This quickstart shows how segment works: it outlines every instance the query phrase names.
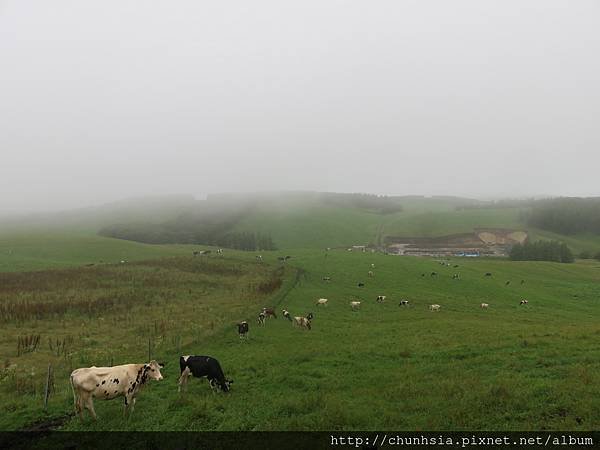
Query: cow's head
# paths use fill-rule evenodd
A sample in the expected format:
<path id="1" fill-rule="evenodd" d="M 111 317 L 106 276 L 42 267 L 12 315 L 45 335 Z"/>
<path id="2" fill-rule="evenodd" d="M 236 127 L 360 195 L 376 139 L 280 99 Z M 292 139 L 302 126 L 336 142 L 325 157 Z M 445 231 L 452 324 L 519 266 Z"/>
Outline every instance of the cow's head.
<path id="1" fill-rule="evenodd" d="M 164 366 L 165 365 L 154 360 L 153 359 L 150 363 L 146 364 L 146 373 L 149 378 L 153 379 L 158 381 L 163 379 L 163 377 L 160 371 Z"/>
<path id="2" fill-rule="evenodd" d="M 229 379 L 225 379 L 225 383 L 221 387 L 224 392 L 229 392 L 231 388 L 231 384 L 233 383 L 233 380 Z"/>

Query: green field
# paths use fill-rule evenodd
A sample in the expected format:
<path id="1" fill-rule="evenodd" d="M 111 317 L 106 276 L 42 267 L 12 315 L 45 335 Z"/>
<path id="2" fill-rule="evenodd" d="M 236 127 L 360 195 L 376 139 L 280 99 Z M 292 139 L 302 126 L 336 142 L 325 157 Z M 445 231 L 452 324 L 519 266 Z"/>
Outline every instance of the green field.
<path id="1" fill-rule="evenodd" d="M 76 308 L 64 317 L 45 317 L 3 327 L 1 337 L 5 365 L 17 364 L 19 376 L 5 375 L 2 382 L 3 409 L 1 429 L 15 429 L 45 418 L 65 415 L 73 409 L 67 381 L 68 367 L 145 361 L 151 336 L 154 357 L 165 362 L 165 380 L 151 384 L 140 395 L 134 416 L 128 421 L 121 421 L 121 401 L 96 402 L 99 422 L 67 420 L 64 430 L 242 430 L 385 429 L 439 430 L 480 429 L 595 429 L 600 425 L 598 391 L 600 360 L 600 325 L 596 319 L 600 294 L 600 263 L 559 264 L 455 259 L 458 268 L 443 266 L 431 259 L 336 251 L 295 250 L 283 275 L 284 287 L 265 296 L 255 292 L 259 280 L 269 279 L 278 268 L 277 253 L 266 255 L 264 264 L 257 263 L 252 254 L 226 252 L 226 256 L 195 259 L 190 256 L 143 263 L 44 272 L 45 276 L 6 273 L 4 285 L 15 276 L 31 277 L 32 289 L 29 295 L 22 278 L 8 285 L 24 287 L 3 293 L 4 302 L 14 294 L 20 301 L 32 294 L 39 301 L 58 302 L 65 291 L 74 298 L 117 297 L 137 308 L 128 313 L 119 308 L 82 314 Z M 176 392 L 179 354 L 209 354 L 220 360 L 227 375 L 235 380 L 231 395 L 212 395 L 205 381 L 193 380 L 186 395 Z M 262 304 L 288 308 L 295 316 L 315 312 L 312 331 L 295 330 L 284 318 L 270 319 L 263 329 L 255 325 L 255 317 Z M 47 415 L 42 410 L 43 374 L 48 361 L 55 361 L 58 369 Z M 41 333 L 40 350 L 16 357 L 15 335 Z M 51 354 L 47 339 L 73 335 L 69 359 Z M 251 320 L 250 341 L 241 343 L 233 325 L 242 318 Z M 360 312 L 352 312 L 348 303 L 356 298 L 363 302 Z M 316 308 L 314 301 L 321 296 L 329 299 L 329 306 Z M 42 282 L 46 277 L 57 277 L 68 284 Z M 411 300 L 411 308 L 398 306 L 399 298 Z M 428 304 L 441 304 L 441 312 L 429 312 Z M 382 305 L 373 301 L 378 294 L 388 296 Z M 491 304 L 487 311 L 478 307 L 482 301 Z M 521 298 L 528 298 L 529 306 L 518 306 Z M 330 284 L 321 280 L 324 275 L 333 277 Z M 460 272 L 461 280 L 453 280 L 451 274 Z M 374 278 L 366 277 L 373 263 Z M 358 289 L 358 280 L 367 284 Z"/>
<path id="2" fill-rule="evenodd" d="M 193 257 L 191 252 L 205 246 L 151 245 L 96 236 L 93 219 L 64 225 L 3 228 L 0 235 L 0 430 L 16 430 L 53 422 L 65 430 L 538 430 L 542 429 L 591 430 L 600 427 L 598 391 L 600 372 L 600 263 L 589 260 L 570 264 L 453 258 L 449 266 L 432 259 L 346 251 L 349 245 L 381 242 L 387 235 L 430 236 L 467 232 L 477 227 L 523 228 L 518 208 L 457 210 L 450 201 L 414 197 L 407 200 L 402 212 L 382 214 L 357 208 L 334 207 L 304 200 L 289 204 L 262 204 L 236 224 L 237 230 L 270 232 L 281 250 L 263 253 L 263 263 L 255 259 L 256 253 L 225 250 L 224 256 Z M 163 381 L 151 384 L 140 395 L 134 416 L 126 422 L 121 419 L 121 401 L 95 401 L 99 422 L 74 420 L 68 375 L 73 368 L 147 361 L 150 356 L 166 363 Z M 192 380 L 187 394 L 177 394 L 178 356 L 183 354 L 206 354 L 219 359 L 227 375 L 235 380 L 231 394 L 213 395 L 204 381 Z M 265 327 L 257 327 L 256 316 L 263 305 L 289 309 L 292 315 L 315 314 L 312 331 L 295 330 L 285 318 L 269 319 Z M 562 236 L 530 228 L 530 237 L 563 240 L 575 251 L 600 249 L 599 236 Z M 47 411 L 42 407 L 47 364 L 52 364 L 54 375 Z M 234 325 L 243 318 L 250 321 L 249 342 L 240 342 Z M 330 299 L 328 307 L 315 307 L 315 300 L 322 297 Z M 361 300 L 361 310 L 352 312 L 349 302 Z M 276 258 L 283 255 L 293 256 L 284 266 Z M 409 299 L 411 307 L 398 307 L 399 299 Z M 387 295 L 386 303 L 376 304 L 376 295 Z M 429 304 L 441 304 L 440 312 L 430 312 Z M 527 306 L 518 305 L 522 297 L 530 300 Z M 483 302 L 491 304 L 486 311 L 478 306 Z M 39 337 L 35 350 L 28 342 Z"/>

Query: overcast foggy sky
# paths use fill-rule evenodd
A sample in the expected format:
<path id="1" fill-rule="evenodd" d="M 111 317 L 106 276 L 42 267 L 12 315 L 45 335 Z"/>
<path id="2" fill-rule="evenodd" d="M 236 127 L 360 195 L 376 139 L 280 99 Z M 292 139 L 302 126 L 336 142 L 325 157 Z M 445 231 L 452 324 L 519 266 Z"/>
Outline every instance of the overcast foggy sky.
<path id="1" fill-rule="evenodd" d="M 600 195 L 600 2 L 592 0 L 538 1 L 326 1 L 64 1 L 0 0 L 0 212 L 87 206 L 135 196 L 187 193 L 199 196 L 224 191 L 309 190 L 390 194 L 462 195 L 476 198 L 539 195 Z"/>

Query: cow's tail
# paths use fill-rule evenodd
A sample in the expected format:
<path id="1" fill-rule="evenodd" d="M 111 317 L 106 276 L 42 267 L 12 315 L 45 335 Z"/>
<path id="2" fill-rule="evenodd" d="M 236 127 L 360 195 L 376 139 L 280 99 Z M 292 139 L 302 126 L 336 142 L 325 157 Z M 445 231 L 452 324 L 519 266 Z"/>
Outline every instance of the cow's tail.
<path id="1" fill-rule="evenodd" d="M 70 383 L 72 390 L 74 401 L 74 406 L 77 412 L 78 410 L 79 412 L 78 404 L 78 400 L 79 400 L 75 387 L 73 376 L 73 374 L 71 374 L 70 377 Z"/>

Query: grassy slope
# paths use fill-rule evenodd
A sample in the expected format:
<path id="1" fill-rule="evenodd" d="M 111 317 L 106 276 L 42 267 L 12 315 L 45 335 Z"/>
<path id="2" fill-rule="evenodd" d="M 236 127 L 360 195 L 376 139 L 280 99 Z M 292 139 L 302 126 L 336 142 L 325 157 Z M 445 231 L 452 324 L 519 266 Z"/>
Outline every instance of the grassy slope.
<path id="1" fill-rule="evenodd" d="M 151 385 L 141 394 L 134 417 L 128 423 L 120 420 L 121 402 L 96 402 L 99 423 L 70 421 L 67 430 L 166 429 L 198 430 L 203 429 L 408 429 L 419 430 L 464 429 L 597 429 L 600 424 L 598 415 L 600 375 L 600 326 L 595 318 L 600 304 L 600 269 L 596 263 L 566 264 L 455 259 L 460 268 L 448 268 L 428 259 L 333 251 L 326 258 L 323 251 L 295 250 L 291 263 L 304 271 L 301 279 L 279 306 L 287 307 L 294 315 L 315 311 L 314 329 L 308 333 L 294 329 L 283 319 L 270 320 L 265 328 L 257 328 L 252 317 L 249 343 L 241 343 L 232 327 L 225 327 L 209 337 L 200 337 L 178 351 L 166 345 L 158 356 L 166 361 L 165 381 Z M 187 395 L 178 395 L 176 386 L 178 354 L 207 354 L 219 358 L 227 374 L 235 380 L 233 392 L 228 396 L 211 394 L 205 382 L 194 380 Z M 71 400 L 68 394 L 56 400 L 55 412 L 71 409 Z M 228 302 L 223 302 L 219 313 L 233 324 L 240 313 L 229 314 Z M 354 298 L 364 301 L 361 311 L 352 313 L 347 303 Z M 330 298 L 330 306 L 317 309 L 313 301 L 320 297 Z M 414 306 L 405 309 L 397 307 L 399 298 L 408 298 Z M 426 309 L 428 304 L 441 303 L 442 311 L 433 314 Z M 388 295 L 388 302 L 377 305 L 372 299 L 379 294 Z M 365 277 L 371 263 L 376 263 L 375 278 Z M 276 265 L 275 254 L 265 255 L 266 262 Z M 518 301 L 528 297 L 530 306 L 519 308 Z M 268 304 L 279 304 L 283 293 L 278 293 Z M 490 303 L 490 310 L 480 310 L 479 302 Z M 420 274 L 439 271 L 438 279 Z M 329 284 L 320 280 L 324 274 L 333 277 Z M 366 281 L 365 289 L 356 288 L 356 281 Z M 456 271 L 462 275 L 459 282 L 450 277 Z M 100 349 L 89 347 L 89 358 Z M 490 279 L 482 276 L 489 271 L 495 275 Z M 235 257 L 249 258 L 253 255 L 240 254 Z"/>
<path id="2" fill-rule="evenodd" d="M 31 270 L 38 270 L 47 268 L 68 267 L 100 262 L 113 263 L 123 260 L 131 261 L 155 258 L 164 256 L 187 255 L 192 251 L 188 246 L 162 246 L 150 245 L 134 242 L 100 237 L 88 231 L 70 230 L 53 230 L 48 232 L 30 231 L 20 232 L 16 231 L 0 234 L 0 272 Z"/>

